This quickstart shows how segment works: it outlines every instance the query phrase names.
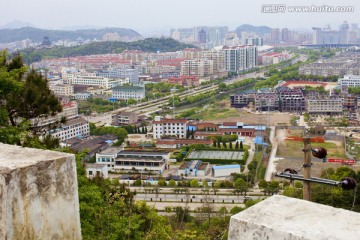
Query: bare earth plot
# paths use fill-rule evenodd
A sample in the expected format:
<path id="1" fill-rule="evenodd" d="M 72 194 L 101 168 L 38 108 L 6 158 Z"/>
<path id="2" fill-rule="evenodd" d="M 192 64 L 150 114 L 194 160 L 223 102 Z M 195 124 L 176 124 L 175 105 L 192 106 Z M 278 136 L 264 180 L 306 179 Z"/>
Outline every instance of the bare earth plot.
<path id="1" fill-rule="evenodd" d="M 252 113 L 248 112 L 244 109 L 237 109 L 237 112 L 238 116 L 232 116 L 220 118 L 207 118 L 205 114 L 204 119 L 204 120 L 208 120 L 207 121 L 216 123 L 221 122 L 243 122 L 246 124 L 258 125 L 259 123 L 265 125 L 267 124 L 267 120 L 268 114 L 266 113 Z M 270 125 L 276 125 L 286 123 L 287 125 L 290 121 L 290 120 L 293 115 L 286 113 L 271 113 L 271 111 L 269 115 L 270 117 Z M 216 110 L 219 111 L 223 111 L 221 110 Z"/>
<path id="2" fill-rule="evenodd" d="M 277 162 L 276 167 L 276 171 L 279 172 L 283 171 L 287 168 L 291 168 L 296 170 L 300 170 L 299 174 L 303 175 L 302 167 L 304 154 L 302 150 L 304 146 L 302 141 L 298 141 L 284 140 L 288 136 L 302 136 L 302 133 L 300 132 L 284 130 L 280 130 L 276 132 L 277 138 L 279 142 L 276 156 L 280 158 Z M 313 148 L 317 146 L 326 148 L 328 153 L 328 158 L 338 158 L 347 159 L 345 152 L 344 147 L 342 142 L 334 141 L 330 141 L 323 143 L 310 143 Z M 336 169 L 343 166 L 345 166 L 340 163 L 328 163 L 330 162 L 323 163 L 322 160 L 312 157 L 312 163 L 313 163 L 311 172 L 313 177 L 320 177 L 321 173 L 327 168 L 332 168 Z M 353 167 L 349 166 L 356 171 L 360 168 L 358 167 Z"/>

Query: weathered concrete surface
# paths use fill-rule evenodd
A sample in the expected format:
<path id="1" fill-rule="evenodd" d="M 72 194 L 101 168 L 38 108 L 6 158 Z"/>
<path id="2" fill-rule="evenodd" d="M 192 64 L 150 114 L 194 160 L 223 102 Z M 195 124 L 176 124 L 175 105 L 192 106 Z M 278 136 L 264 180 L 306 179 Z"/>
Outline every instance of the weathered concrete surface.
<path id="1" fill-rule="evenodd" d="M 79 208 L 75 157 L 71 154 L 27 148 L 10 145 L 0 144 L 0 240 L 7 239 L 81 239 L 81 234 Z"/>
<path id="2" fill-rule="evenodd" d="M 246 240 L 250 239 L 255 240 L 265 239 L 270 240 L 276 239 L 286 240 L 341 240 L 360 239 L 360 214 L 353 212 L 328 206 L 297 199 L 277 195 L 269 198 L 257 204 L 242 212 L 231 217 L 228 240 Z"/>

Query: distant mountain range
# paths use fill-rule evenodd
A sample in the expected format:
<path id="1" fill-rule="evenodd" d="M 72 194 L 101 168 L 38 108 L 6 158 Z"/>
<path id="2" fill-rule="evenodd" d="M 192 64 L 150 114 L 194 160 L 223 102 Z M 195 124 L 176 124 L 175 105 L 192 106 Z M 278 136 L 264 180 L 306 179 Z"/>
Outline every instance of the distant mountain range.
<path id="1" fill-rule="evenodd" d="M 272 28 L 265 26 L 255 26 L 247 24 L 243 24 L 236 28 L 236 30 L 235 30 L 239 37 L 240 35 L 241 37 L 241 32 L 254 32 L 260 35 L 263 35 L 267 33 L 271 33 L 272 29 Z"/>
<path id="2" fill-rule="evenodd" d="M 4 25 L 0 26 L 0 29 L 16 29 L 26 27 L 35 27 L 34 25 L 30 23 L 17 20 L 15 20 L 13 21 L 8 23 Z"/>
<path id="3" fill-rule="evenodd" d="M 110 28 L 92 29 L 78 30 L 74 31 L 58 30 L 49 30 L 41 29 L 30 27 L 24 27 L 17 29 L 9 29 L 11 28 L 4 29 L 0 29 L 0 43 L 7 43 L 16 41 L 20 41 L 25 39 L 29 39 L 35 42 L 41 42 L 46 35 L 52 41 L 56 41 L 64 39 L 67 39 L 71 41 L 75 41 L 79 38 L 85 39 L 102 39 L 103 35 L 107 33 L 117 33 L 121 37 L 140 37 L 141 35 L 137 32 L 131 29 L 121 28 Z"/>

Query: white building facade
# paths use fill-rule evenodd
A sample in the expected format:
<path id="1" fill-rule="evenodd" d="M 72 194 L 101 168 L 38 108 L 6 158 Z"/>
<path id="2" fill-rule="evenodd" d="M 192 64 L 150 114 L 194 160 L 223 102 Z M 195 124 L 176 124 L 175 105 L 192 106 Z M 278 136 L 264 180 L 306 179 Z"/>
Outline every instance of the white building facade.
<path id="1" fill-rule="evenodd" d="M 153 139 L 160 139 L 163 135 L 170 136 L 176 136 L 176 138 L 185 138 L 186 140 L 186 133 L 188 120 L 184 119 L 169 119 L 163 118 L 159 116 L 155 116 L 155 118 L 153 122 L 152 121 L 153 131 Z"/>
<path id="2" fill-rule="evenodd" d="M 308 113 L 321 114 L 341 114 L 343 110 L 343 99 L 339 98 L 335 98 L 337 99 L 310 99 L 307 101 L 308 105 L 307 107 Z"/>
<path id="3" fill-rule="evenodd" d="M 54 85 L 49 85 L 49 89 L 54 92 L 55 95 L 66 96 L 72 96 L 74 93 L 74 86 L 70 85 L 58 84 Z"/>
<path id="4" fill-rule="evenodd" d="M 139 100 L 145 98 L 145 89 L 144 87 L 134 86 L 117 86 L 113 88 L 112 89 L 112 97 L 117 99 L 126 100 L 132 99 Z"/>
<path id="5" fill-rule="evenodd" d="M 338 85 L 340 86 L 355 87 L 359 87 L 360 85 L 360 75 L 344 75 L 344 77 L 338 79 Z"/>
<path id="6" fill-rule="evenodd" d="M 226 47 L 222 50 L 225 52 L 225 66 L 227 71 L 230 72 L 238 72 L 254 68 L 258 65 L 258 50 L 256 46 L 237 46 L 233 47 Z"/>
<path id="7" fill-rule="evenodd" d="M 67 121 L 66 123 L 60 125 L 62 126 L 54 130 L 50 130 L 50 134 L 54 137 L 58 138 L 59 140 L 63 142 L 77 137 L 84 138 L 89 136 L 90 135 L 90 131 L 89 122 L 82 118 L 78 117 Z"/>

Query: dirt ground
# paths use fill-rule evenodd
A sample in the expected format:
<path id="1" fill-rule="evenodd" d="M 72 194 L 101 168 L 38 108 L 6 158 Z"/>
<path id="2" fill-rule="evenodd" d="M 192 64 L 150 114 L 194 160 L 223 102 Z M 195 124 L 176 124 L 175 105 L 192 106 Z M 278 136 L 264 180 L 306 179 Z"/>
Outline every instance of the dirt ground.
<path id="1" fill-rule="evenodd" d="M 301 170 L 298 174 L 303 175 L 302 167 L 303 163 L 303 152 L 301 151 L 303 148 L 303 142 L 288 141 L 284 141 L 287 136 L 301 136 L 303 133 L 294 131 L 290 132 L 286 130 L 278 130 L 276 133 L 277 138 L 279 141 L 277 156 L 281 158 L 277 162 L 276 167 L 276 171 L 279 172 L 283 171 L 287 168 L 291 168 L 297 170 Z M 326 148 L 328 152 L 328 158 L 347 158 L 344 153 L 344 147 L 342 142 L 336 141 L 327 141 L 324 143 L 312 143 L 312 146 L 321 146 Z M 340 163 L 330 163 L 328 162 L 324 163 L 318 159 L 312 158 L 312 166 L 311 171 L 312 177 L 320 177 L 321 173 L 328 168 L 332 168 L 336 169 L 343 166 L 345 166 Z M 356 171 L 359 169 L 359 166 L 348 166 Z"/>
<path id="2" fill-rule="evenodd" d="M 267 125 L 268 114 L 266 112 L 260 113 L 261 112 L 256 113 L 256 112 L 251 113 L 243 109 L 239 109 L 238 111 L 239 113 L 239 117 L 231 117 L 220 119 L 207 121 L 217 123 L 222 122 L 243 122 L 246 124 L 254 124 L 258 125 L 259 123 L 263 125 Z M 276 112 L 278 113 L 270 112 L 269 116 L 270 120 L 270 125 L 275 126 L 273 125 L 285 124 L 283 123 L 289 124 L 290 120 L 294 115 L 288 113 L 284 113 Z"/>

